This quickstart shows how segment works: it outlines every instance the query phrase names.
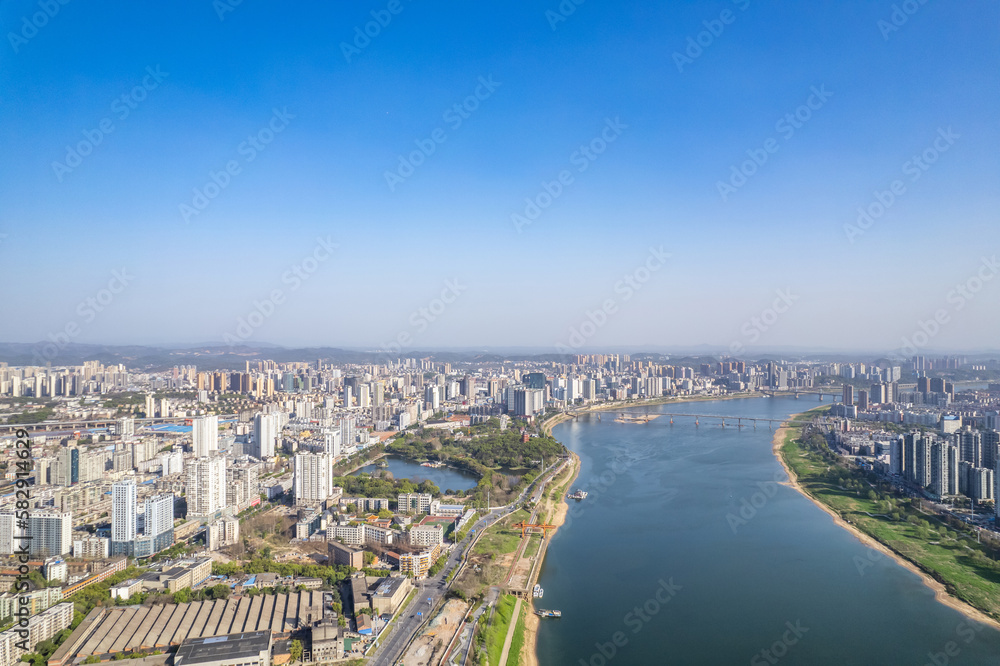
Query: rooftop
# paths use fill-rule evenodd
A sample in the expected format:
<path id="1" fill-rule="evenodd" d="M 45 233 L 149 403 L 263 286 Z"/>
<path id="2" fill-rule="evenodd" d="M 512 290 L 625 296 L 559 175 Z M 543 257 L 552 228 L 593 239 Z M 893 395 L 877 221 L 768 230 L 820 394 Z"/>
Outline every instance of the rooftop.
<path id="1" fill-rule="evenodd" d="M 220 636 L 189 639 L 180 645 L 174 659 L 174 666 L 181 666 L 185 664 L 195 664 L 216 661 L 223 658 L 227 660 L 255 657 L 261 653 L 270 651 L 271 637 L 271 631 L 255 631 Z"/>

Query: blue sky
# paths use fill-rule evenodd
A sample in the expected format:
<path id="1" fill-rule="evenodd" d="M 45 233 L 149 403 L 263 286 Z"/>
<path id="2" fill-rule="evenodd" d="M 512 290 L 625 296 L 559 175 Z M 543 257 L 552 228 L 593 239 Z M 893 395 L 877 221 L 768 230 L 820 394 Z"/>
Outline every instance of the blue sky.
<path id="1" fill-rule="evenodd" d="M 411 347 L 563 345 L 611 299 L 612 312 L 581 334 L 587 349 L 623 345 L 779 345 L 893 350 L 943 308 L 947 319 L 927 342 L 927 348 L 995 349 L 1000 283 L 987 271 L 981 289 L 959 306 L 952 290 L 975 276 L 1000 242 L 1000 43 L 995 2 L 915 2 L 891 32 L 894 2 L 819 2 L 790 7 L 755 1 L 701 3 L 585 2 L 552 26 L 559 2 L 459 3 L 390 2 L 241 3 L 223 13 L 209 0 L 158 7 L 68 2 L 34 32 L 23 23 L 43 10 L 37 1 L 0 3 L 0 281 L 0 341 L 35 342 L 70 327 L 76 342 L 135 343 L 221 341 L 263 303 L 246 340 L 292 345 L 320 344 L 375 348 L 408 333 Z M 517 230 L 511 219 L 565 170 L 573 179 L 535 220 Z M 662 246 L 672 257 L 629 297 L 615 286 Z M 723 200 L 717 183 L 768 144 L 767 161 Z M 198 215 L 182 212 L 230 161 L 239 170 Z M 897 179 L 902 192 L 867 229 L 844 231 Z M 779 289 L 795 295 L 791 307 L 752 337 L 746 325 L 771 307 Z M 385 175 L 428 140 L 435 149 L 391 189 Z M 316 252 L 318 236 L 339 246 L 301 282 L 286 277 Z M 580 161 L 578 150 L 600 136 L 609 119 L 620 127 L 602 154 Z M 69 171 L 66 148 L 86 144 L 103 121 L 113 129 Z M 375 17 L 388 24 L 345 58 L 344 47 Z M 447 111 L 477 92 L 481 95 L 458 127 Z M 464 287 L 451 303 L 434 305 L 449 279 Z M 776 124 L 796 111 L 809 116 L 792 134 Z M 125 267 L 128 285 L 117 294 L 100 292 Z M 937 159 L 924 170 L 906 164 L 927 149 Z M 87 298 L 106 298 L 100 312 L 88 316 Z M 804 111 L 814 88 L 831 94 Z M 262 151 L 243 142 L 264 130 Z M 282 297 L 273 309 L 263 302 L 277 289 Z M 435 306 L 434 321 L 415 313 Z"/>

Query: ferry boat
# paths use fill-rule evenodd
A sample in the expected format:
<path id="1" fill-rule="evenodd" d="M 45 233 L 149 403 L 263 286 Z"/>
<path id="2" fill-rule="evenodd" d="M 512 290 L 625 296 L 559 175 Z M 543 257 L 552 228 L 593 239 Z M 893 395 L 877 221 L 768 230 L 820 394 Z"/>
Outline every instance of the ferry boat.
<path id="1" fill-rule="evenodd" d="M 567 496 L 569 499 L 573 499 L 579 501 L 585 499 L 589 494 L 585 491 L 579 489 L 572 493 Z"/>
<path id="2" fill-rule="evenodd" d="M 541 617 L 560 618 L 562 614 L 560 610 L 549 610 L 539 609 L 535 610 L 535 614 Z"/>

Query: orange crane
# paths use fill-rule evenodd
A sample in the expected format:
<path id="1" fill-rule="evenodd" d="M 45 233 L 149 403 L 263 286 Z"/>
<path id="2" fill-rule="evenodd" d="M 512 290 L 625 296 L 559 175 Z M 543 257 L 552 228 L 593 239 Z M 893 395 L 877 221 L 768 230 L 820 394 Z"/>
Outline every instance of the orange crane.
<path id="1" fill-rule="evenodd" d="M 528 523 L 521 521 L 513 525 L 513 527 L 521 529 L 523 539 L 526 534 L 528 529 L 533 528 L 542 529 L 543 535 L 547 536 L 548 529 L 554 530 L 558 526 L 547 524 L 540 524 Z"/>

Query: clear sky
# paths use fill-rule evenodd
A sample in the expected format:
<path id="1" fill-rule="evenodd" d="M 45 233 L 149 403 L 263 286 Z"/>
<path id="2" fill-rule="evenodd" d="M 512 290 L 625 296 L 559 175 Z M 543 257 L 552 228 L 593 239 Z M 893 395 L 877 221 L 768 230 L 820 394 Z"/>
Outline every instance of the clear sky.
<path id="1" fill-rule="evenodd" d="M 333 2 L 264 2 L 93 3 L 45 1 L 9 0 L 0 4 L 0 331 L 0 341 L 35 342 L 69 328 L 73 342 L 141 344 L 230 340 L 375 348 L 402 337 L 402 349 L 459 346 L 760 345 L 894 350 L 926 324 L 926 348 L 995 349 L 1000 319 L 1000 267 L 986 263 L 1000 245 L 1000 7 L 994 2 L 635 2 Z M 858 225 L 859 206 L 876 213 L 885 212 Z"/>

